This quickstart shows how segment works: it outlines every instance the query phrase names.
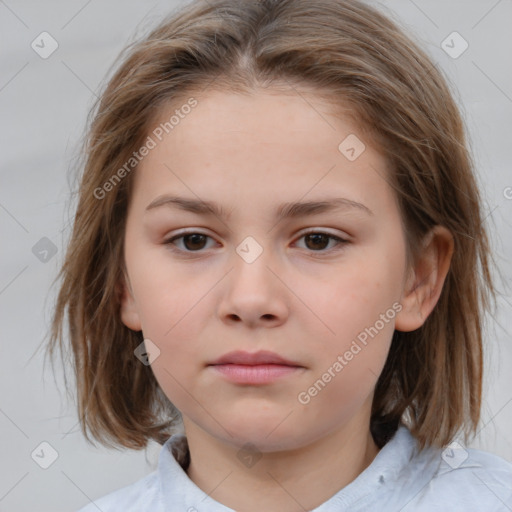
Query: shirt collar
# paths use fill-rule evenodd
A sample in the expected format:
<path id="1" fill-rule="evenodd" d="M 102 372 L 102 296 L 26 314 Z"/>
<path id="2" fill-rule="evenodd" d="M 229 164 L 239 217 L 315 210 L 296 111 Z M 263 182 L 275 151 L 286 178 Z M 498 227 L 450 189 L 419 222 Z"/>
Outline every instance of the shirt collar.
<path id="1" fill-rule="evenodd" d="M 384 492 L 393 488 L 397 480 L 414 458 L 418 458 L 417 442 L 406 426 L 400 425 L 396 433 L 379 452 L 372 462 L 357 478 L 311 512 L 326 512 L 348 510 L 351 505 L 358 504 L 378 492 Z M 213 512 L 234 512 L 229 508 L 213 499 L 198 487 L 186 474 L 189 462 L 189 452 L 186 436 L 182 434 L 175 434 L 168 439 L 163 446 L 159 457 L 158 468 L 159 484 L 164 503 L 173 504 L 173 509 L 192 510 L 207 510 Z M 429 474 L 434 472 L 436 468 L 426 463 L 431 460 L 432 454 L 430 450 L 426 450 L 422 458 L 424 462 L 423 467 Z"/>

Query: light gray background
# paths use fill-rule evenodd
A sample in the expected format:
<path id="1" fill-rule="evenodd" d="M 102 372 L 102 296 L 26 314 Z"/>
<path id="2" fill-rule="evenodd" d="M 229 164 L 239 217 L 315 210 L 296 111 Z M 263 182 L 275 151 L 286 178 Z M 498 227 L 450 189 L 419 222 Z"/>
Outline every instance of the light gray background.
<path id="1" fill-rule="evenodd" d="M 54 296 L 49 290 L 63 255 L 64 244 L 70 232 L 67 205 L 69 198 L 68 176 L 85 124 L 86 116 L 99 87 L 121 49 L 138 34 L 143 34 L 179 3 L 175 1 L 146 1 L 52 0 L 47 2 L 0 0 L 0 64 L 1 160 L 0 221 L 2 232 L 2 263 L 0 281 L 1 340 L 0 375 L 2 390 L 0 398 L 1 461 L 0 478 L 0 511 L 19 512 L 72 511 L 109 492 L 136 481 L 154 469 L 160 446 L 152 443 L 147 451 L 118 451 L 88 446 L 79 431 L 73 403 L 67 404 L 60 370 L 55 381 L 48 365 L 43 373 L 42 354 L 35 352 L 47 330 Z M 421 40 L 431 56 L 449 74 L 468 126 L 493 238 L 495 255 L 502 272 L 500 308 L 496 321 L 488 321 L 485 397 L 480 436 L 471 446 L 491 451 L 512 462 L 512 364 L 510 280 L 512 275 L 511 250 L 512 175 L 510 166 L 512 153 L 512 71 L 510 67 L 512 4 L 509 0 L 454 1 L 388 0 L 380 4 Z M 50 32 L 60 46 L 49 58 L 43 59 L 31 49 L 31 42 L 43 31 Z M 440 47 L 443 40 L 454 31 L 459 32 L 470 46 L 460 57 L 453 59 Z M 30 455 L 45 440 L 58 452 L 58 459 L 47 469 L 40 468 Z M 50 239 L 57 248 L 57 254 L 44 264 L 31 250 L 42 237 Z"/>

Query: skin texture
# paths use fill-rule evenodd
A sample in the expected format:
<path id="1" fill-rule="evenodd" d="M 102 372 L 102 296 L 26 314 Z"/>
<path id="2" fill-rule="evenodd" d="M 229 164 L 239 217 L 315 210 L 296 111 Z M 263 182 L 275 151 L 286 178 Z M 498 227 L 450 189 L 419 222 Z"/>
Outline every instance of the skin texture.
<path id="1" fill-rule="evenodd" d="M 151 366 L 163 391 L 182 413 L 191 454 L 188 476 L 214 499 L 239 511 L 261 510 L 291 512 L 317 507 L 353 480 L 371 463 L 378 451 L 368 428 L 374 387 L 385 362 L 394 330 L 411 331 L 421 326 L 439 298 L 454 247 L 449 231 L 438 226 L 427 240 L 422 260 L 409 273 L 405 266 L 405 239 L 394 192 L 386 181 L 386 163 L 353 124 L 334 115 L 331 107 L 309 91 L 301 95 L 259 90 L 251 95 L 234 95 L 219 91 L 197 96 L 198 105 L 143 159 L 137 171 L 128 213 L 125 240 L 126 281 L 122 283 L 122 322 L 156 344 L 161 352 Z M 244 385 L 232 383 L 206 365 L 233 349 L 254 352 L 268 349 L 303 366 L 289 375 L 266 385 Z M 364 204 L 373 214 L 355 208 L 277 221 L 273 212 L 284 202 L 322 200 L 339 196 Z M 375 324 L 387 310 L 395 314 L 348 363 L 305 405 L 298 400 L 299 393 L 306 391 L 347 351 L 360 332 Z M 218 202 L 229 215 L 226 219 L 182 211 L 168 205 L 145 210 L 148 205 L 165 194 Z M 337 147 L 350 134 L 358 134 L 367 148 L 352 162 Z M 235 249 L 250 235 L 264 251 L 250 264 Z M 241 460 L 239 450 L 250 442 L 261 458 L 250 467 Z M 311 239 L 303 234 L 310 229 L 348 240 L 343 245 L 330 238 Z M 185 230 L 208 236 L 165 243 Z M 174 106 L 160 120 L 170 119 Z"/>

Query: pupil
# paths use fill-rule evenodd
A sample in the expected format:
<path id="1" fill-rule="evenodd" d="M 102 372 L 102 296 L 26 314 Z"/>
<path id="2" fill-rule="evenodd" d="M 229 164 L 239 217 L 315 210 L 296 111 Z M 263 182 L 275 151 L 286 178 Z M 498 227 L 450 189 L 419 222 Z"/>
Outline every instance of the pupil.
<path id="1" fill-rule="evenodd" d="M 306 239 L 309 240 L 313 239 L 314 243 L 314 244 L 319 242 L 319 239 L 324 238 L 322 239 L 328 243 L 328 239 L 326 235 L 324 234 L 319 233 L 317 234 L 310 234 L 306 235 Z M 321 248 L 325 248 L 325 244 L 322 244 L 320 241 Z M 317 247 L 316 247 L 317 249 L 319 248 Z"/>
<path id="2" fill-rule="evenodd" d="M 201 246 L 201 240 L 198 241 L 198 238 L 202 240 L 204 244 L 204 240 L 205 236 L 200 234 L 191 234 L 189 235 L 185 235 L 184 242 L 185 240 L 185 245 L 190 249 L 199 249 L 203 247 L 200 247 L 190 247 L 190 245 L 194 246 L 195 243 L 199 243 L 200 246 Z M 191 238 L 192 240 L 192 245 L 188 242 Z"/>

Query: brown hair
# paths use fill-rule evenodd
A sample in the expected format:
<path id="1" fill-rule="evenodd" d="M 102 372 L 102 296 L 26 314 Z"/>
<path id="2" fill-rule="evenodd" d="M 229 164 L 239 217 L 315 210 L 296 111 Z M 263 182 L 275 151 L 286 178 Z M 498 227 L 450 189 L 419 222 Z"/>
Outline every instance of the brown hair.
<path id="1" fill-rule="evenodd" d="M 454 236 L 454 253 L 439 302 L 420 329 L 410 332 L 395 331 L 387 361 L 375 388 L 370 429 L 379 447 L 406 421 L 421 447 L 446 445 L 462 429 L 466 437 L 476 431 L 480 413 L 482 386 L 482 323 L 491 297 L 496 298 L 490 270 L 490 248 L 482 217 L 481 202 L 461 117 L 443 74 L 393 20 L 358 0 L 210 0 L 193 2 L 175 12 L 142 40 L 129 45 L 121 55 L 121 64 L 94 107 L 84 147 L 85 161 L 73 231 L 59 279 L 61 283 L 54 315 L 48 352 L 53 355 L 57 343 L 64 354 L 63 328 L 67 312 L 73 366 L 77 379 L 79 416 L 83 433 L 107 444 L 142 449 L 150 438 L 162 444 L 172 433 L 180 414 L 163 394 L 151 370 L 134 358 L 134 350 L 143 340 L 142 332 L 133 332 L 120 321 L 119 284 L 124 272 L 123 243 L 127 209 L 134 173 L 128 173 L 99 200 L 97 192 L 145 141 L 160 108 L 205 88 L 246 93 L 275 84 L 310 87 L 335 105 L 349 105 L 354 118 L 386 159 L 391 172 L 390 183 L 396 191 L 408 247 L 408 265 L 416 261 L 422 237 L 435 225 L 446 226 Z"/>

